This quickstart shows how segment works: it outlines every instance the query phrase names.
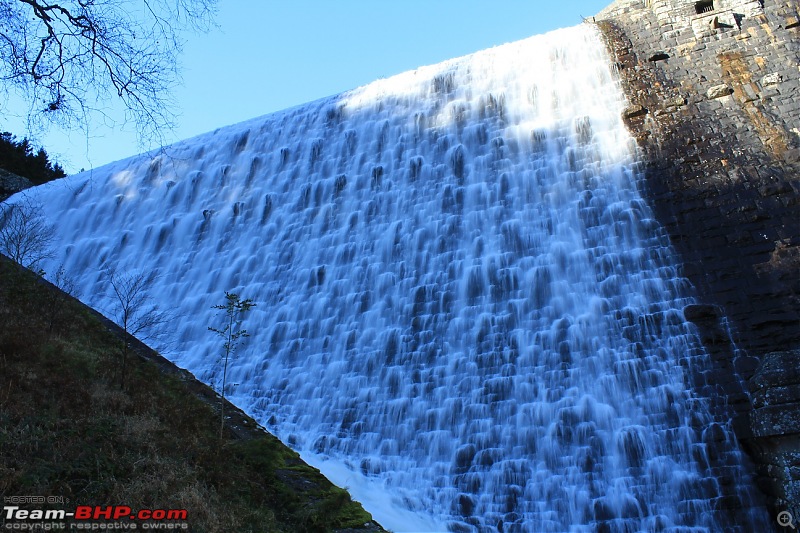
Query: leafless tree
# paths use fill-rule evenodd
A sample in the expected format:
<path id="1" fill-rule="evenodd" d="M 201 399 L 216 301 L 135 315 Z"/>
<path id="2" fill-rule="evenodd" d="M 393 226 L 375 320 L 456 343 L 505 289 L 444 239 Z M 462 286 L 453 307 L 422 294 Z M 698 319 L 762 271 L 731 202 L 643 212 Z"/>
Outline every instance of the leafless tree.
<path id="1" fill-rule="evenodd" d="M 104 115 L 113 99 L 121 101 L 128 113 L 126 119 L 135 123 L 141 137 L 157 134 L 172 124 L 170 91 L 178 79 L 178 60 L 185 30 L 208 30 L 212 24 L 217 0 L 0 0 L 0 92 L 17 94 L 29 104 L 28 119 L 41 124 L 48 122 L 66 126 L 86 126 L 88 117 L 97 112 Z"/>
<path id="2" fill-rule="evenodd" d="M 127 369 L 127 361 L 130 349 L 129 334 L 148 344 L 162 342 L 166 334 L 164 327 L 173 317 L 167 312 L 162 311 L 154 301 L 150 293 L 155 277 L 142 272 L 124 273 L 109 271 L 107 275 L 111 289 L 111 296 L 114 306 L 114 320 L 123 329 L 125 334 L 120 347 L 120 387 L 124 388 Z"/>
<path id="3" fill-rule="evenodd" d="M 214 333 L 224 340 L 222 357 L 224 364 L 222 382 L 220 389 L 220 439 L 224 434 L 224 409 L 227 379 L 227 372 L 229 360 L 235 352 L 244 337 L 248 337 L 249 333 L 242 326 L 244 315 L 257 305 L 250 299 L 243 299 L 236 293 L 232 293 L 225 291 L 225 304 L 213 305 L 213 309 L 224 311 L 224 318 L 219 328 L 209 326 L 208 330 Z"/>
<path id="4" fill-rule="evenodd" d="M 47 328 L 49 333 L 54 333 L 65 317 L 67 309 L 67 304 L 71 298 L 76 296 L 76 288 L 75 281 L 69 275 L 63 265 L 61 265 L 51 277 L 50 281 L 53 286 L 46 291 L 44 299 L 45 305 L 42 311 L 43 317 L 47 322 Z"/>
<path id="5" fill-rule="evenodd" d="M 31 270 L 39 271 L 41 262 L 53 255 L 54 228 L 46 219 L 42 206 L 24 196 L 20 201 L 13 203 L 0 203 L 0 252 L 7 256 L 19 264 Z"/>

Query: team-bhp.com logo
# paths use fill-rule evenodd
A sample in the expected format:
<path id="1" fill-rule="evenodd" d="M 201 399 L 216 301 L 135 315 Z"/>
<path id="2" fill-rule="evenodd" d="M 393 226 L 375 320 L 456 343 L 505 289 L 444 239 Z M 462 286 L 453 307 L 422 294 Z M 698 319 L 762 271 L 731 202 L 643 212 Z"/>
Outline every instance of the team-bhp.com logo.
<path id="1" fill-rule="evenodd" d="M 73 512 L 62 509 L 23 509 L 15 505 L 5 505 L 3 509 L 4 529 L 9 530 L 31 531 L 72 529 L 85 530 L 134 530 L 139 529 L 162 530 L 188 530 L 188 513 L 186 509 L 143 509 L 135 511 L 129 506 L 77 506 Z"/>

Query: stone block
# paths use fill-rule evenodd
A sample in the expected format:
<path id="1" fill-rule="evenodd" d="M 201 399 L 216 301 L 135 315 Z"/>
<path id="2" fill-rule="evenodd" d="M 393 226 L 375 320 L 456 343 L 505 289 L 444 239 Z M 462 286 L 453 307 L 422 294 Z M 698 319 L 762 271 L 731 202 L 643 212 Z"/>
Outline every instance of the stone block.
<path id="1" fill-rule="evenodd" d="M 636 105 L 632 105 L 625 108 L 622 114 L 623 118 L 628 118 L 628 119 L 645 115 L 649 112 L 642 106 L 637 104 Z"/>
<path id="2" fill-rule="evenodd" d="M 753 88 L 750 84 L 746 84 L 741 87 L 742 91 L 741 101 L 745 103 L 751 102 L 759 99 L 759 95 Z"/>
<path id="3" fill-rule="evenodd" d="M 781 387 L 774 387 L 763 390 L 754 395 L 753 402 L 756 407 L 771 405 L 770 406 L 788 405 L 791 408 L 797 408 L 800 404 L 800 385 L 790 385 Z"/>
<path id="4" fill-rule="evenodd" d="M 691 304 L 684 307 L 683 311 L 685 319 L 688 321 L 696 323 L 716 323 L 721 315 L 721 309 L 715 305 L 701 304 Z"/>
<path id="5" fill-rule="evenodd" d="M 780 73 L 774 72 L 776 73 L 768 74 L 761 79 L 761 87 L 768 87 L 771 85 L 777 85 L 783 81 L 783 77 Z"/>
<path id="6" fill-rule="evenodd" d="M 785 151 L 782 155 L 784 160 L 788 163 L 796 163 L 800 162 L 800 149 L 794 148 Z"/>
<path id="7" fill-rule="evenodd" d="M 757 409 L 751 412 L 750 419 L 754 437 L 770 437 L 795 434 L 800 433 L 800 405 L 789 406 L 783 405 L 777 406 L 770 406 Z"/>
<path id="8" fill-rule="evenodd" d="M 750 381 L 751 390 L 756 390 L 783 386 L 800 384 L 800 350 L 793 350 L 795 351 L 775 352 L 765 355 L 756 373 Z"/>
<path id="9" fill-rule="evenodd" d="M 761 93 L 761 97 L 762 101 L 768 101 L 772 99 L 780 96 L 780 92 L 773 86 L 769 86 L 764 88 L 764 89 Z"/>

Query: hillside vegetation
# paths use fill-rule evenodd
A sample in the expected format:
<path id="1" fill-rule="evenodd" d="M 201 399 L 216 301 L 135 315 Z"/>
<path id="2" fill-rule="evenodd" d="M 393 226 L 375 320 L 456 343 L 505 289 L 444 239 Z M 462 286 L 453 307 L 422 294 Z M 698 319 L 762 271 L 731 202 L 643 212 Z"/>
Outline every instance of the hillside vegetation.
<path id="1" fill-rule="evenodd" d="M 35 148 L 29 139 L 25 138 L 19 140 L 9 132 L 1 132 L 0 137 L 0 168 L 17 175 L 24 176 L 36 185 L 67 176 L 60 164 L 51 160 L 44 148 Z"/>
<path id="2" fill-rule="evenodd" d="M 224 411 L 232 415 L 225 439 L 220 439 L 216 396 L 189 376 L 155 355 L 134 357 L 128 362 L 124 391 L 118 378 L 121 338 L 114 328 L 87 308 L 0 256 L 0 494 L 64 497 L 64 504 L 49 507 L 70 509 L 77 505 L 124 505 L 136 509 L 186 509 L 191 532 L 280 532 L 345 530 L 349 528 L 381 530 L 345 490 L 336 487 L 277 440 L 231 406 Z"/>

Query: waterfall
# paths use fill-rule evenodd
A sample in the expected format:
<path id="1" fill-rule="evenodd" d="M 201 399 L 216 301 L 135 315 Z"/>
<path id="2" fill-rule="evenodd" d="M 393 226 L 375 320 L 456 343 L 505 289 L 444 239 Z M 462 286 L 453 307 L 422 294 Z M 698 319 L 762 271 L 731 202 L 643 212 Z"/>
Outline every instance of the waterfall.
<path id="1" fill-rule="evenodd" d="M 107 271 L 153 273 L 151 294 L 163 308 L 177 310 L 170 358 L 217 388 L 220 382 L 219 342 L 206 328 L 219 322 L 213 306 L 230 290 L 258 303 L 243 323 L 250 335 L 228 366 L 229 397 L 336 481 L 343 482 L 384 525 L 398 531 L 718 531 L 732 523 L 715 505 L 729 483 L 749 484 L 731 430 L 690 387 L 692 373 L 707 371 L 710 360 L 682 309 L 695 300 L 665 233 L 636 187 L 640 176 L 635 144 L 620 121 L 624 98 L 596 28 L 582 24 L 378 81 L 355 90 L 205 134 L 170 147 L 39 187 L 29 194 L 47 206 L 58 229 L 59 255 L 45 269 L 54 272 L 60 263 L 76 280 L 83 300 L 109 314 Z M 766 527 L 766 513 L 752 512 L 735 525 L 745 531 Z M 747 489 L 737 490 L 742 508 L 749 505 Z"/>

